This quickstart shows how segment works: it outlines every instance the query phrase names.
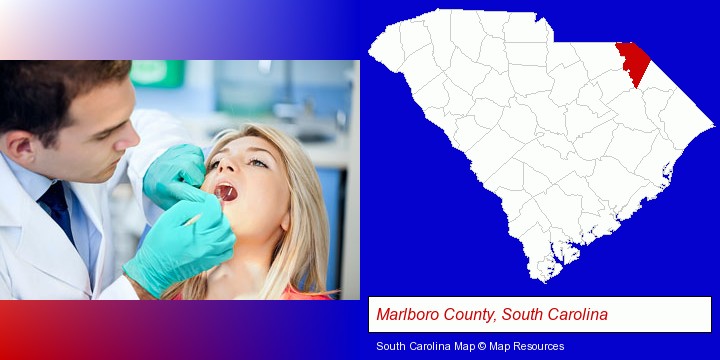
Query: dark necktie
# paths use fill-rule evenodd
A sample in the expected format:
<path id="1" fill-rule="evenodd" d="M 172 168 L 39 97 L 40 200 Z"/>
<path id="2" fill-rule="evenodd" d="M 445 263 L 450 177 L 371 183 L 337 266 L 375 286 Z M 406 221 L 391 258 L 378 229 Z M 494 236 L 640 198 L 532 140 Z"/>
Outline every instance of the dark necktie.
<path id="1" fill-rule="evenodd" d="M 50 216 L 62 229 L 68 237 L 73 245 L 75 246 L 74 240 L 72 234 L 70 222 L 70 216 L 64 194 L 62 182 L 61 181 L 57 181 L 42 195 L 38 201 L 44 203 L 50 210 Z"/>

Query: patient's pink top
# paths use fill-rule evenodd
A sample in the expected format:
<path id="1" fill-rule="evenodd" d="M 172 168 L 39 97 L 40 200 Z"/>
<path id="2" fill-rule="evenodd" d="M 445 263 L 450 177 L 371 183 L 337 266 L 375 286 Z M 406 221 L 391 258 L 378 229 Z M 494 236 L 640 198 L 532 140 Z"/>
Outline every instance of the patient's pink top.
<path id="1" fill-rule="evenodd" d="M 328 295 L 322 294 L 310 294 L 302 293 L 298 291 L 292 286 L 288 286 L 284 292 L 281 297 L 282 300 L 333 300 Z M 171 300 L 182 300 L 182 295 L 180 292 L 177 296 Z"/>
<path id="2" fill-rule="evenodd" d="M 299 292 L 291 286 L 288 286 L 282 295 L 281 299 L 286 300 L 332 300 L 328 295 L 322 294 L 307 294 Z"/>

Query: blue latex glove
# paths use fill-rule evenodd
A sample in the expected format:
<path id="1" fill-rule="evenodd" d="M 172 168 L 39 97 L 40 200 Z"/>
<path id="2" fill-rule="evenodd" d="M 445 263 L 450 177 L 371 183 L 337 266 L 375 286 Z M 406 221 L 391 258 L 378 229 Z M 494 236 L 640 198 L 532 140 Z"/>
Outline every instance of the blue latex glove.
<path id="1" fill-rule="evenodd" d="M 196 275 L 231 258 L 235 237 L 226 218 L 222 212 L 219 200 L 212 194 L 205 193 L 201 202 L 180 201 L 161 216 L 146 236 L 144 244 L 138 251 L 135 257 L 123 266 L 125 273 L 151 294 L 157 298 L 171 285 Z M 199 214 L 202 216 L 195 222 L 186 226 L 189 220 Z"/>
<path id="2" fill-rule="evenodd" d="M 143 178 L 143 193 L 165 211 L 181 200 L 201 201 L 204 193 L 198 189 L 203 183 L 205 175 L 204 156 L 201 148 L 188 144 L 180 144 L 170 148 L 161 155 L 151 164 Z"/>

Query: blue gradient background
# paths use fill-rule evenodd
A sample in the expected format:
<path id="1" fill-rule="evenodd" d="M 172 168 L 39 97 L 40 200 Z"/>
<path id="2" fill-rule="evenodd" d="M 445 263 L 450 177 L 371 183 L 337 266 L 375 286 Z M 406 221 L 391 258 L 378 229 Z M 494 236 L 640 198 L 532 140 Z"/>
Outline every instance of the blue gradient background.
<path id="1" fill-rule="evenodd" d="M 355 59 L 358 53 L 357 42 L 360 22 L 357 1 L 317 1 L 297 2 L 274 0 L 232 2 L 216 0 L 186 0 L 182 1 L 154 0 L 95 1 L 91 0 L 1 0 L 0 5 L 0 44 L 0 57 L 17 59 L 38 58 L 66 59 L 89 58 L 176 59 L 313 59 Z"/>
<path id="2" fill-rule="evenodd" d="M 244 357 L 249 358 L 467 358 L 479 356 L 576 356 L 703 357 L 717 357 L 717 334 L 367 334 L 367 296 L 394 295 L 700 295 L 718 297 L 718 236 L 714 230 L 718 205 L 717 160 L 720 132 L 716 128 L 697 137 L 677 162 L 671 186 L 622 225 L 616 233 L 582 249 L 582 257 L 545 285 L 528 277 L 520 242 L 507 236 L 507 223 L 498 198 L 481 188 L 462 153 L 452 149 L 444 133 L 428 121 L 413 100 L 402 75 L 393 74 L 366 54 L 372 42 L 389 24 L 415 17 L 438 7 L 539 12 L 555 30 L 555 41 L 635 41 L 716 124 L 720 124 L 720 107 L 716 99 L 720 82 L 715 42 L 718 6 L 695 0 L 667 5 L 614 0 L 597 2 L 525 1 L 268 1 L 234 5 L 215 0 L 178 2 L 170 1 L 0 1 L 0 58 L 99 58 L 258 59 L 362 59 L 362 111 L 363 223 L 361 300 L 328 302 L 0 302 L 0 353 L 6 357 L 57 357 L 68 354 L 81 358 L 171 357 L 176 358 Z M 499 354 L 448 352 L 376 352 L 375 342 L 517 341 L 565 343 L 565 352 Z"/>

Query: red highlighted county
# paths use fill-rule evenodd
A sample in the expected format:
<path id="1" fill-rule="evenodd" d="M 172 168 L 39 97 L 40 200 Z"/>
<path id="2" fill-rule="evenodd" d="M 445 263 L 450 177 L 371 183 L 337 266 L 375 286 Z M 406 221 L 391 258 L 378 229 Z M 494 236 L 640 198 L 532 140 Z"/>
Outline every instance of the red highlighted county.
<path id="1" fill-rule="evenodd" d="M 619 51 L 620 55 L 625 57 L 625 61 L 622 68 L 627 71 L 629 70 L 629 75 L 633 81 L 634 86 L 637 88 L 650 62 L 650 57 L 640 48 L 636 44 L 632 43 L 616 43 L 616 47 Z"/>

